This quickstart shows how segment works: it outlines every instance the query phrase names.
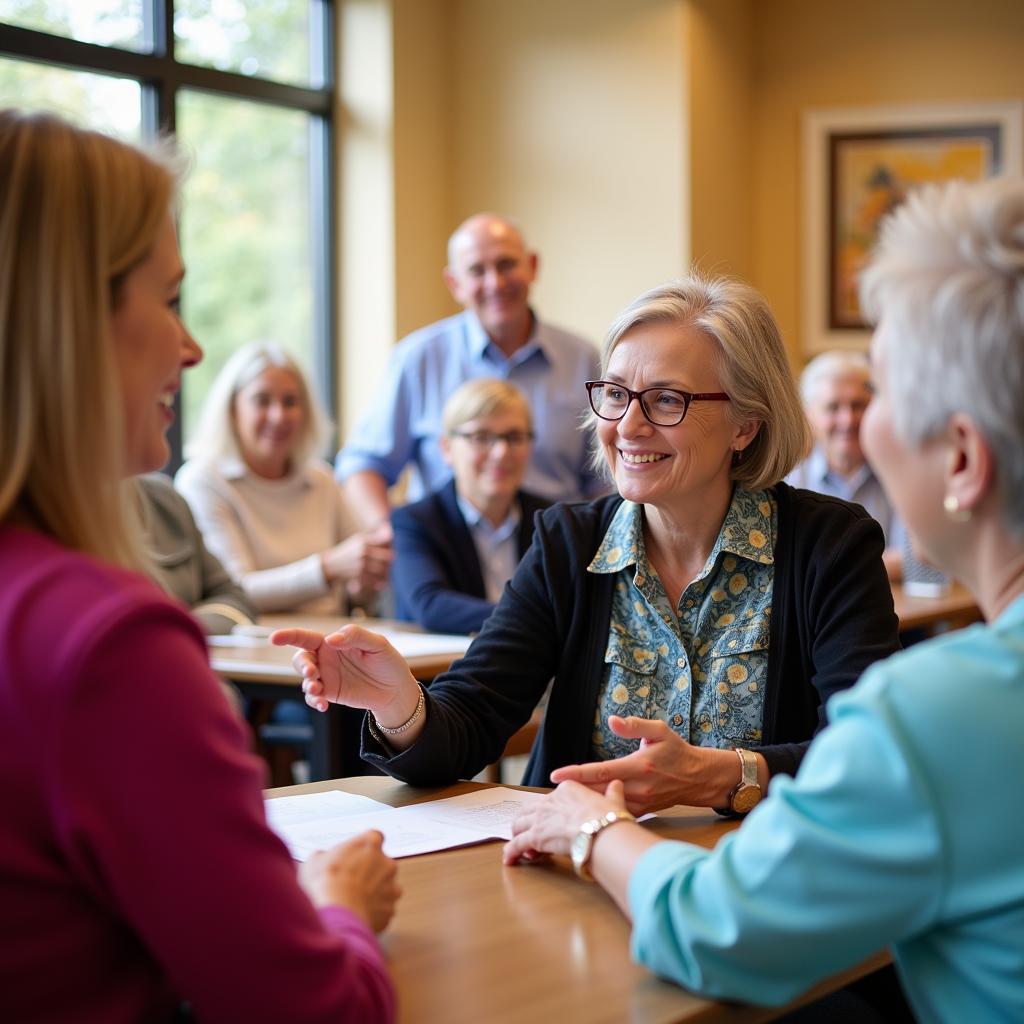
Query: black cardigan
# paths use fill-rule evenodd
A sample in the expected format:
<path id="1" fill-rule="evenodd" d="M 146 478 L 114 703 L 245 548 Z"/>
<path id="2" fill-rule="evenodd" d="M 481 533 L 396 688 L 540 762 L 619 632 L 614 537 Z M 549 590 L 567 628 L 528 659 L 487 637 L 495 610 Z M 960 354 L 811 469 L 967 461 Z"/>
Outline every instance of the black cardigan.
<path id="1" fill-rule="evenodd" d="M 455 482 L 451 481 L 419 501 L 396 509 L 392 513 L 395 555 L 391 570 L 391 584 L 395 596 L 397 617 L 417 622 L 429 631 L 449 633 L 476 633 L 495 608 L 486 598 L 480 562 L 471 532 L 458 505 Z M 551 505 L 548 501 L 525 491 L 518 491 L 517 496 L 520 505 L 521 517 L 516 537 L 518 559 L 522 558 L 531 543 L 536 512 Z"/>
<path id="2" fill-rule="evenodd" d="M 538 515 L 532 545 L 491 617 L 464 657 L 434 681 L 427 693 L 427 719 L 423 732 L 411 748 L 393 756 L 363 727 L 362 756 L 398 779 L 416 785 L 442 785 L 473 776 L 500 757 L 508 738 L 527 721 L 550 680 L 555 677 L 544 720 L 522 783 L 547 787 L 554 768 L 593 760 L 591 736 L 603 673 L 615 574 L 592 574 L 585 571 L 622 499 L 615 494 L 590 503 L 556 505 Z M 881 556 L 884 544 L 881 528 L 860 506 L 779 483 L 773 490 L 778 506 L 774 585 L 761 747 L 771 773 L 794 774 L 812 738 L 826 723 L 824 704 L 835 693 L 851 686 L 869 665 L 899 649 L 898 622 Z"/>

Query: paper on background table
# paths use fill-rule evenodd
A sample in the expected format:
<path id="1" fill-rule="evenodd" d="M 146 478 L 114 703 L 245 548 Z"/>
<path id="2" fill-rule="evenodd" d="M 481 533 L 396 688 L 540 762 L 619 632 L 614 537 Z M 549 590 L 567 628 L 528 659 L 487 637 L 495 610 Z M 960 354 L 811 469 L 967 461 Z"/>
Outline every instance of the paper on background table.
<path id="1" fill-rule="evenodd" d="M 541 798 L 542 794 L 498 787 L 451 798 L 394 808 L 364 798 L 333 792 L 267 800 L 268 822 L 286 844 L 296 860 L 307 860 L 316 850 L 326 849 L 368 829 L 377 829 L 384 834 L 384 853 L 397 858 L 500 839 L 510 839 L 512 820 L 531 803 Z M 336 795 L 346 799 L 315 804 L 310 798 Z M 365 813 L 352 801 L 363 801 L 380 807 Z"/>
<path id="2" fill-rule="evenodd" d="M 394 630 L 379 631 L 404 658 L 440 655 L 463 655 L 468 648 L 472 638 L 467 636 L 410 632 Z M 237 628 L 230 634 L 206 636 L 208 645 L 218 647 L 270 647 L 269 635 L 272 630 L 268 627 L 246 626 Z"/>
<path id="3" fill-rule="evenodd" d="M 471 642 L 471 638 L 463 635 L 432 634 L 384 630 L 381 635 L 385 636 L 396 650 L 405 658 L 435 655 L 464 654 Z"/>

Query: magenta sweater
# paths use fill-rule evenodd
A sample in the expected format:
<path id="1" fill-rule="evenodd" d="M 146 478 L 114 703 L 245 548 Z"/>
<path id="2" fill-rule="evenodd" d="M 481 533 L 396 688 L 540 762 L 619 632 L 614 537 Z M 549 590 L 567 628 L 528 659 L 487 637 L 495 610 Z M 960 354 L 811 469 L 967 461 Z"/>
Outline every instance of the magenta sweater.
<path id="1" fill-rule="evenodd" d="M 146 580 L 72 552 L 41 535 L 3 525 L 0 534 L 0 1020 L 102 1022 L 166 1020 L 185 1001 L 202 1022 L 392 1021 L 394 994 L 377 940 L 360 920 L 338 907 L 317 912 L 300 889 L 287 850 L 265 825 L 261 793 L 262 768 L 209 668 L 202 633 L 190 617 Z"/>

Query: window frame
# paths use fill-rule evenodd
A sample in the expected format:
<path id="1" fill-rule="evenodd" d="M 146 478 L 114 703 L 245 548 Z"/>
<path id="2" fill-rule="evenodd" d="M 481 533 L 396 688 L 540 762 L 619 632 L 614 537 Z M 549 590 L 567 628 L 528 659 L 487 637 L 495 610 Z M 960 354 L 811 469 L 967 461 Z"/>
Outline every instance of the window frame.
<path id="1" fill-rule="evenodd" d="M 337 293 L 333 285 L 337 253 L 334 83 L 337 79 L 333 0 L 310 0 L 311 23 L 322 25 L 321 39 L 312 34 L 310 51 L 311 77 L 321 85 L 305 87 L 177 61 L 173 51 L 174 0 L 143 0 L 143 18 L 149 49 L 142 52 L 78 40 L 0 22 L 0 55 L 8 58 L 137 80 L 142 92 L 142 138 L 148 140 L 176 130 L 176 97 L 180 90 L 193 90 L 300 111 L 310 114 L 310 204 L 314 311 L 311 367 L 314 389 L 336 421 L 336 358 L 333 340 L 337 323 Z M 176 400 L 176 417 L 168 436 L 172 454 L 167 468 L 172 473 L 182 462 L 180 395 Z"/>

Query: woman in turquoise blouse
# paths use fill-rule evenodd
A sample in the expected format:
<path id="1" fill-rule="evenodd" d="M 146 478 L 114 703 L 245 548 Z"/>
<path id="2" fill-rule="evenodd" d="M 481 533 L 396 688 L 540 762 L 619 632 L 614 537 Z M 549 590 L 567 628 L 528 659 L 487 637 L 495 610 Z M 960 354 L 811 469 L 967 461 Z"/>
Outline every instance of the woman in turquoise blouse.
<path id="1" fill-rule="evenodd" d="M 617 780 L 602 793 L 569 781 L 517 824 L 504 856 L 507 864 L 571 852 L 579 873 L 592 874 L 633 921 L 632 955 L 659 974 L 710 996 L 781 1005 L 820 979 L 888 945 L 917 1018 L 922 1021 L 1024 1021 L 1024 819 L 1017 785 L 1024 732 L 1024 182 L 1003 180 L 923 188 L 889 219 L 862 283 L 863 306 L 878 325 L 871 347 L 876 396 L 861 427 L 864 447 L 921 553 L 972 589 L 988 623 L 943 636 L 871 667 L 856 687 L 830 700 L 830 724 L 813 743 L 795 778 L 774 778 L 767 798 L 713 851 L 659 839 L 630 821 Z"/>

